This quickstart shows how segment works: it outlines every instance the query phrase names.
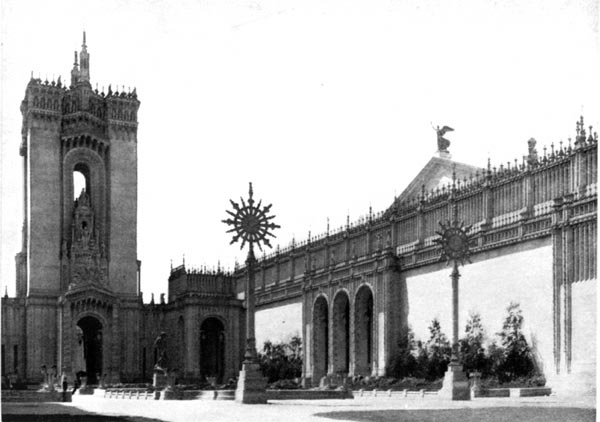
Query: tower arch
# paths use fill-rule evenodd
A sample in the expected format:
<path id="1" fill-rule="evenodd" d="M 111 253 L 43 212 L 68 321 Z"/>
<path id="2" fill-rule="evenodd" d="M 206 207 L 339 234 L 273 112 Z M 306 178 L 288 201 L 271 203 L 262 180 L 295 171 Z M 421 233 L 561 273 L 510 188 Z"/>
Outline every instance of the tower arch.
<path id="1" fill-rule="evenodd" d="M 107 190 L 106 175 L 106 164 L 99 154 L 89 148 L 83 147 L 76 147 L 65 153 L 63 160 L 63 239 L 69 239 L 71 232 L 71 228 L 74 202 L 73 198 L 79 196 L 80 192 L 75 192 L 73 176 L 76 171 L 85 177 L 85 187 L 94 211 L 97 228 L 101 235 L 105 235 L 106 231 L 106 205 L 107 201 L 106 194 Z"/>
<path id="2" fill-rule="evenodd" d="M 104 368 L 103 361 L 104 348 L 103 345 L 103 331 L 104 327 L 100 319 L 94 315 L 86 315 L 79 318 L 76 324 L 76 338 L 75 353 L 73 367 L 75 373 L 84 372 L 86 373 L 88 384 L 95 384 L 99 381 L 98 377 L 102 376 Z"/>

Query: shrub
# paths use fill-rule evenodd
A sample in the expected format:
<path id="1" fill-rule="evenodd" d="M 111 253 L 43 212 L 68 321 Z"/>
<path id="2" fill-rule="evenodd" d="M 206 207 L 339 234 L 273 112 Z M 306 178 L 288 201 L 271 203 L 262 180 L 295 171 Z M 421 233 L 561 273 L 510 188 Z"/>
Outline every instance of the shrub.
<path id="1" fill-rule="evenodd" d="M 264 343 L 263 350 L 259 355 L 260 366 L 263 376 L 267 377 L 269 384 L 280 380 L 300 377 L 302 372 L 302 342 L 300 336 L 293 336 L 289 343 L 282 342 L 275 344 L 269 341 Z"/>

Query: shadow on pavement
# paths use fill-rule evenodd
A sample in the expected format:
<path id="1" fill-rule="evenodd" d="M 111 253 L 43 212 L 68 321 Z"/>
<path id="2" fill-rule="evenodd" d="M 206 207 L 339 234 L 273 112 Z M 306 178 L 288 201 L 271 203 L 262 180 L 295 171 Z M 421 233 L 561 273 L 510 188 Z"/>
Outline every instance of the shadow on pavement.
<path id="1" fill-rule="evenodd" d="M 491 422 L 573 422 L 594 422 L 596 418 L 596 409 L 590 409 L 559 407 L 495 407 L 491 408 L 461 409 L 430 409 L 408 410 L 399 409 L 393 410 L 325 412 L 313 415 L 327 418 L 367 422 L 454 422 L 478 422 L 482 421 Z"/>
<path id="2" fill-rule="evenodd" d="M 72 406 L 66 406 L 56 403 L 2 403 L 2 421 L 5 422 L 110 422 L 162 422 L 161 420 L 134 416 L 109 416 L 85 411 Z"/>

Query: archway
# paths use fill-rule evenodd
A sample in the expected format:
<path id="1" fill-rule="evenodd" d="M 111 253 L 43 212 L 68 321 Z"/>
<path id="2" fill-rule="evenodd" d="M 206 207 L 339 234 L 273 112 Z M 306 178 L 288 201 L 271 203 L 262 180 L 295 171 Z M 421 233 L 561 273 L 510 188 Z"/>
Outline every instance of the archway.
<path id="1" fill-rule="evenodd" d="M 79 320 L 77 325 L 81 330 L 81 337 L 79 340 L 82 346 L 84 369 L 87 375 L 87 380 L 88 384 L 96 384 L 98 381 L 98 375 L 102 374 L 103 369 L 102 360 L 103 362 L 102 326 L 101 322 L 97 319 L 91 316 L 86 316 Z M 82 370 L 83 368 L 74 368 L 76 372 Z"/>
<path id="2" fill-rule="evenodd" d="M 358 291 L 355 298 L 354 323 L 354 375 L 370 375 L 372 370 L 373 342 L 373 295 L 371 289 L 367 286 L 362 286 Z"/>
<path id="3" fill-rule="evenodd" d="M 225 342 L 224 335 L 224 327 L 222 323 L 218 318 L 210 317 L 202 321 L 200 334 L 201 338 L 200 347 L 200 368 L 201 376 L 206 377 L 215 377 L 217 383 L 223 382 L 224 368 Z"/>
<path id="4" fill-rule="evenodd" d="M 326 298 L 321 295 L 315 302 L 313 308 L 313 331 L 312 335 L 313 341 L 312 371 L 313 383 L 317 386 L 321 378 L 327 374 L 328 362 L 328 318 L 328 304 Z"/>
<path id="5" fill-rule="evenodd" d="M 349 298 L 346 292 L 340 291 L 336 296 L 333 303 L 333 373 L 349 373 L 349 334 L 350 328 L 349 324 L 350 316 Z"/>

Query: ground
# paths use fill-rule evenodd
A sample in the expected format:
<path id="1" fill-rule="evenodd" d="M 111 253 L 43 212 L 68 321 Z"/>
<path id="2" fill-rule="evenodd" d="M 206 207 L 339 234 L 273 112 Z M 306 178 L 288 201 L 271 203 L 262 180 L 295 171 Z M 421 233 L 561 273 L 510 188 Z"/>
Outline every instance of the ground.
<path id="1" fill-rule="evenodd" d="M 320 421 L 401 421 L 406 422 L 419 421 L 432 422 L 442 421 L 457 422 L 485 421 L 582 422 L 597 420 L 594 399 L 562 399 L 555 397 L 525 398 L 477 399 L 466 402 L 454 402 L 433 398 L 410 398 L 360 397 L 352 400 L 286 401 L 272 401 L 265 405 L 241 405 L 231 401 L 146 401 L 100 398 L 87 396 L 75 396 L 73 403 L 2 403 L 2 420 L 8 422 L 12 421 L 77 422 L 151 422 L 162 421 L 179 422 L 197 420 L 216 422 L 225 421 L 263 422 Z"/>

